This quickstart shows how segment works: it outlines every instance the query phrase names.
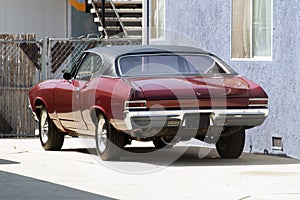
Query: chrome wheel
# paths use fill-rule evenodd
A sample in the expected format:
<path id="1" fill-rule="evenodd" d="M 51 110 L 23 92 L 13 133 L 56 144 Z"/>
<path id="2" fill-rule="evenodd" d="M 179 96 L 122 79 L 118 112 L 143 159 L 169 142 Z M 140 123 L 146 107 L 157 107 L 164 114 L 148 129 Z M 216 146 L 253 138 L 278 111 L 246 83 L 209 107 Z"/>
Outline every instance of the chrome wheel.
<path id="1" fill-rule="evenodd" d="M 40 136 L 42 143 L 46 144 L 48 140 L 49 136 L 49 125 L 47 117 L 47 113 L 46 111 L 42 111 L 41 113 L 40 124 Z"/>
<path id="2" fill-rule="evenodd" d="M 121 149 L 125 146 L 125 136 L 122 132 L 117 132 L 115 128 L 111 126 L 109 122 L 105 117 L 105 116 L 99 113 L 98 116 L 98 121 L 96 124 L 96 129 L 95 133 L 96 145 L 97 151 L 102 160 L 115 160 L 119 159 L 121 153 Z"/>
<path id="3" fill-rule="evenodd" d="M 60 150 L 63 144 L 64 140 L 64 133 L 60 133 L 56 127 L 54 123 L 51 119 L 45 107 L 40 110 L 39 121 L 39 135 L 40 141 L 42 145 L 45 150 Z"/>
<path id="4" fill-rule="evenodd" d="M 105 120 L 103 116 L 101 115 L 99 118 L 97 129 L 97 143 L 99 152 L 102 153 L 106 150 L 108 141 L 108 138 L 107 133 L 108 135 L 107 125 Z"/>

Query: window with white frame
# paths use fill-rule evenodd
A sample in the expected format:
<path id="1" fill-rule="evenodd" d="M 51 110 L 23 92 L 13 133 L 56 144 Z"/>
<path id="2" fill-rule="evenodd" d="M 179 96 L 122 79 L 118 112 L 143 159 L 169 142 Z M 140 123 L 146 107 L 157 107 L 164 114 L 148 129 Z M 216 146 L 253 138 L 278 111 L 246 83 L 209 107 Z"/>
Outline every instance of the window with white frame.
<path id="1" fill-rule="evenodd" d="M 153 39 L 160 39 L 164 38 L 165 30 L 164 32 L 165 26 L 165 0 L 151 0 L 150 7 L 150 23 L 151 27 L 150 32 L 150 38 Z"/>
<path id="2" fill-rule="evenodd" d="M 231 55 L 233 59 L 255 59 L 270 60 L 272 55 L 272 0 L 232 0 L 232 34 Z"/>

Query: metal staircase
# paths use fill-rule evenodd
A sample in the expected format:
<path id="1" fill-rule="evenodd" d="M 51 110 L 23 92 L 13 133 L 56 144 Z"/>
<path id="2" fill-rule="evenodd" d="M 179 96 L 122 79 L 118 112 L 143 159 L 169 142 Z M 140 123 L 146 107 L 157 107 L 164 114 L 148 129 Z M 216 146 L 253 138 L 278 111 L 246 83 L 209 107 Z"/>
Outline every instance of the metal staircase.
<path id="1" fill-rule="evenodd" d="M 98 23 L 98 30 L 104 34 L 106 38 L 113 37 L 140 38 L 142 37 L 142 19 L 143 15 L 142 4 L 142 0 L 105 0 L 105 4 L 102 4 L 103 0 L 88 0 L 88 6 L 90 7 L 90 11 L 94 16 L 94 22 Z"/>

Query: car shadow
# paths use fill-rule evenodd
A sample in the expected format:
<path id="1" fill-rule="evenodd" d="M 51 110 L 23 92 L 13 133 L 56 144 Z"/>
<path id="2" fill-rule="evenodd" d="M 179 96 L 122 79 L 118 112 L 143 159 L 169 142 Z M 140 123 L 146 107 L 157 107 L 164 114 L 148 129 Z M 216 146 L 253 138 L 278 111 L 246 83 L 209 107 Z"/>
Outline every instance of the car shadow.
<path id="1" fill-rule="evenodd" d="M 293 164 L 300 164 L 300 160 L 297 160 L 292 158 L 279 156 L 259 154 L 247 153 L 243 153 L 240 158 L 236 159 L 224 159 L 220 158 L 215 148 L 199 147 L 194 146 L 190 147 L 177 146 L 170 149 L 163 149 L 158 151 L 153 147 L 127 147 L 118 161 L 113 162 L 135 162 L 165 166 L 167 165 L 175 167 L 196 166 L 224 166 L 257 165 L 270 165 Z M 88 154 L 97 155 L 96 149 L 87 149 L 81 148 L 79 149 L 64 149 L 61 151 L 68 152 L 75 152 Z"/>
<path id="2" fill-rule="evenodd" d="M 75 152 L 87 154 L 97 155 L 97 153 L 96 149 L 90 148 L 74 148 L 69 149 L 62 149 L 59 151 L 68 152 Z"/>
<path id="3" fill-rule="evenodd" d="M 240 158 L 236 159 L 226 159 L 220 158 L 215 148 L 197 147 L 183 147 L 174 147 L 169 150 L 162 150 L 158 156 L 150 156 L 149 159 L 145 158 L 147 155 L 143 154 L 143 152 L 147 154 L 147 153 L 151 152 L 151 149 L 134 148 L 129 151 L 134 152 L 140 152 L 132 155 L 128 154 L 120 158 L 122 162 L 138 162 L 142 161 L 147 162 L 152 164 L 165 165 L 166 163 L 164 159 L 169 158 L 176 158 L 177 155 L 179 159 L 177 159 L 169 165 L 174 167 L 197 166 L 221 166 L 260 165 L 270 165 L 293 164 L 300 164 L 300 161 L 292 158 L 279 156 L 259 154 L 247 153 L 243 153 Z M 153 148 L 152 151 L 156 149 Z"/>

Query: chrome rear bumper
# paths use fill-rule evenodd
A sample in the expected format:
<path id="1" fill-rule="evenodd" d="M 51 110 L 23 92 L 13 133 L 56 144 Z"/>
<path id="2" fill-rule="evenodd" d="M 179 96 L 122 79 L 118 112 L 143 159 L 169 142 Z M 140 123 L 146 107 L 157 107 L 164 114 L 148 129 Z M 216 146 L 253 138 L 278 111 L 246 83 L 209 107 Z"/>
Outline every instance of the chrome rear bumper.
<path id="1" fill-rule="evenodd" d="M 208 126 L 245 126 L 252 127 L 257 126 L 262 124 L 269 114 L 269 111 L 266 107 L 261 109 L 217 109 L 195 110 L 175 110 L 153 111 L 128 111 L 128 110 L 124 112 L 125 118 L 125 123 L 128 130 L 143 128 L 166 127 L 174 127 L 179 126 L 188 128 L 188 120 L 187 116 L 192 115 L 199 115 L 198 119 L 201 119 L 201 116 L 208 116 Z"/>

